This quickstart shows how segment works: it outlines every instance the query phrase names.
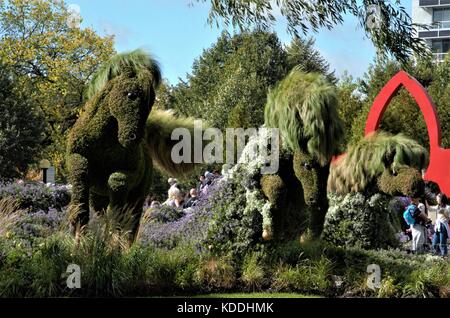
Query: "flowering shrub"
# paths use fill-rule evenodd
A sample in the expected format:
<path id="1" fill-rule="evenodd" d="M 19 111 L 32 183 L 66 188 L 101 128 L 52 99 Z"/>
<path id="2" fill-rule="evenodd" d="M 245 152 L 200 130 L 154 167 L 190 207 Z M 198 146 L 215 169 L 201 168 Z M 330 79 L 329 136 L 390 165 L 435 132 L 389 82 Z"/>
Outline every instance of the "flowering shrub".
<path id="1" fill-rule="evenodd" d="M 159 209 L 149 209 L 142 220 L 138 236 L 138 240 L 145 245 L 149 245 L 164 248 L 173 248 L 178 245 L 190 243 L 195 244 L 201 249 L 200 243 L 205 239 L 208 227 L 212 217 L 212 212 L 209 195 L 202 195 L 199 198 L 195 207 L 183 210 L 176 209 L 166 206 L 164 206 Z M 209 193 L 217 191 L 219 184 L 216 183 L 209 188 Z"/>
<path id="2" fill-rule="evenodd" d="M 211 207 L 214 212 L 212 221 L 209 228 L 206 241 L 210 250 L 214 253 L 222 255 L 227 254 L 231 254 L 237 258 L 243 258 L 247 252 L 254 250 L 258 250 L 263 247 L 262 244 L 263 218 L 260 204 L 255 204 L 246 200 L 249 198 L 248 192 L 250 189 L 245 186 L 249 181 L 248 177 L 245 173 L 243 166 L 239 166 L 236 171 L 240 177 L 229 178 L 221 184 L 221 189 L 210 196 Z M 262 200 L 257 198 L 253 198 L 253 200 Z"/>
<path id="3" fill-rule="evenodd" d="M 238 164 L 224 172 L 223 178 L 215 180 L 206 193 L 201 195 L 197 205 L 191 209 L 186 210 L 183 216 L 177 216 L 178 212 L 165 208 L 158 210 L 150 211 L 150 216 L 145 218 L 139 236 L 142 242 L 147 243 L 161 247 L 172 248 L 180 243 L 196 244 L 200 250 L 207 249 L 218 255 L 224 255 L 231 254 L 241 260 L 247 252 L 259 251 L 266 245 L 273 245 L 269 242 L 263 243 L 263 231 L 274 233 L 273 226 L 272 204 L 263 194 L 260 183 L 261 173 L 261 167 L 268 163 L 265 157 L 251 151 L 268 136 L 262 134 L 251 138 L 239 159 Z"/>
<path id="4" fill-rule="evenodd" d="M 22 209 L 29 209 L 32 211 L 47 210 L 51 208 L 60 209 L 68 205 L 70 198 L 70 192 L 67 186 L 61 185 L 47 185 L 40 183 L 34 182 L 32 183 L 25 183 L 21 184 L 15 183 L 4 183 L 0 184 L 0 198 L 6 198 L 10 197 L 16 200 Z"/>
<path id="5" fill-rule="evenodd" d="M 354 246 L 367 249 L 397 247 L 399 242 L 396 234 L 401 231 L 400 222 L 400 218 L 390 207 L 390 203 L 391 197 L 380 194 L 376 194 L 369 197 L 361 193 L 351 193 L 344 196 L 333 195 L 329 195 L 330 203 L 330 207 L 327 214 L 323 233 L 322 235 L 324 240 L 338 246 Z"/>
<path id="6" fill-rule="evenodd" d="M 17 228 L 15 231 L 16 236 L 26 240 L 31 241 L 35 238 L 41 238 L 48 237 L 60 230 L 63 225 L 66 218 L 67 211 L 65 208 L 61 211 L 51 207 L 48 211 L 41 210 L 25 214 L 18 224 Z"/>
<path id="7" fill-rule="evenodd" d="M 185 209 L 183 213 L 168 207 L 164 207 L 158 210 L 154 209 L 148 211 L 149 215 L 145 217 L 142 223 L 138 238 L 143 244 L 167 248 L 173 248 L 181 244 L 194 244 L 200 252 L 210 250 L 217 254 L 232 254 L 239 257 L 244 255 L 248 251 L 262 243 L 263 217 L 260 210 L 264 207 L 260 203 L 264 201 L 259 198 L 253 198 L 255 202 L 246 202 L 250 197 L 249 193 L 256 194 L 245 187 L 250 181 L 241 169 L 236 167 L 236 172 L 240 171 L 240 178 L 225 178 L 217 180 L 208 188 L 207 194 L 201 195 L 193 208 Z"/>

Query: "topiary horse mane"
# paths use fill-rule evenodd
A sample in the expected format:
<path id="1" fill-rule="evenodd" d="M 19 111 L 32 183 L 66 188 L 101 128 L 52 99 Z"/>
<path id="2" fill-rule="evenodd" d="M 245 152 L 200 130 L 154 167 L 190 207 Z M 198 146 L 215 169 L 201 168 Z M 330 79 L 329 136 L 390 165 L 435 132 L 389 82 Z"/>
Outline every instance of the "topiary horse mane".
<path id="1" fill-rule="evenodd" d="M 265 112 L 265 126 L 279 128 L 286 148 L 293 152 L 300 151 L 310 154 L 323 166 L 329 163 L 331 158 L 339 152 L 339 147 L 343 137 L 343 127 L 337 111 L 338 103 L 335 86 L 328 81 L 323 75 L 316 73 L 305 73 L 295 67 L 287 77 L 280 82 L 276 87 L 269 92 Z"/>
<path id="2" fill-rule="evenodd" d="M 88 99 L 83 112 L 76 122 L 69 135 L 67 151 L 67 161 L 69 169 L 69 180 L 73 188 L 70 208 L 78 211 L 72 222 L 77 229 L 88 224 L 90 208 L 95 211 L 111 210 L 121 212 L 127 209 L 131 209 L 134 221 L 131 231 L 133 235 L 136 233 L 142 211 L 142 204 L 151 184 L 153 165 L 153 161 L 159 166 L 175 176 L 183 175 L 193 168 L 193 164 L 174 164 L 170 158 L 171 148 L 177 142 L 170 140 L 173 127 L 182 127 L 193 131 L 193 118 L 179 118 L 171 111 L 151 110 L 155 99 L 155 93 L 161 81 L 161 73 L 157 62 L 148 54 L 140 49 L 130 53 L 118 54 L 102 66 L 93 77 L 88 89 Z"/>
<path id="3" fill-rule="evenodd" d="M 322 230 L 326 212 L 328 208 L 326 189 L 330 162 L 333 156 L 339 153 L 339 147 L 344 135 L 342 122 L 338 116 L 336 89 L 324 76 L 316 73 L 305 73 L 296 67 L 280 83 L 269 92 L 265 112 L 265 126 L 279 128 L 282 144 L 282 149 L 289 154 L 281 159 L 279 174 L 273 175 L 266 175 L 262 177 L 261 182 L 262 189 L 276 210 L 275 214 L 283 214 L 282 210 L 290 211 L 291 218 L 297 218 L 297 223 L 303 221 L 298 219 L 304 202 L 310 207 L 310 229 L 314 237 L 319 237 Z M 286 222 L 295 223 L 291 220 Z M 288 197 L 288 202 L 284 198 Z M 301 197 L 304 201 L 299 201 Z"/>

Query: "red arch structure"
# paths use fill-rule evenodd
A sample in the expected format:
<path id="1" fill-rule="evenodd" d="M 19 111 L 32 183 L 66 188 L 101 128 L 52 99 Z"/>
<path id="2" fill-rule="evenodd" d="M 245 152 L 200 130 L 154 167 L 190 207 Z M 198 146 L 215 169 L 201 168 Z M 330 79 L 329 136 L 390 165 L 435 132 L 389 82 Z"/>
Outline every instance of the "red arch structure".
<path id="1" fill-rule="evenodd" d="M 365 131 L 366 136 L 376 131 L 379 126 L 384 113 L 392 99 L 402 86 L 408 91 L 415 100 L 422 112 L 427 126 L 430 144 L 430 162 L 424 177 L 425 180 L 436 182 L 445 194 L 450 197 L 450 149 L 443 149 L 441 146 L 441 133 L 440 124 L 435 105 L 425 89 L 419 82 L 404 71 L 400 71 L 386 84 L 375 99 L 367 120 Z"/>

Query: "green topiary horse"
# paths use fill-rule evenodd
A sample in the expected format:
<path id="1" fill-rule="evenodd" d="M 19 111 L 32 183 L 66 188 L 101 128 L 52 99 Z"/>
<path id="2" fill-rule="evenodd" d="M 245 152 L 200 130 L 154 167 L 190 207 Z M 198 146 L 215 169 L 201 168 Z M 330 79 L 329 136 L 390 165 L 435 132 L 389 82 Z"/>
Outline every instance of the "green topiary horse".
<path id="1" fill-rule="evenodd" d="M 181 175 L 193 168 L 191 164 L 174 164 L 170 157 L 171 149 L 175 142 L 171 140 L 172 130 L 177 127 L 183 127 L 193 131 L 193 120 L 189 118 L 176 118 L 172 112 L 152 110 L 152 106 L 155 100 L 155 92 L 161 80 L 160 70 L 156 62 L 147 54 L 139 49 L 130 53 L 117 55 L 99 69 L 93 78 L 88 90 L 89 99 L 82 114 L 71 131 L 68 139 L 67 160 L 69 171 L 69 180 L 73 188 L 72 198 L 70 207 L 79 211 L 71 223 L 78 229 L 88 224 L 90 207 L 95 211 L 111 210 L 116 212 L 131 208 L 133 217 L 132 236 L 136 233 L 142 211 L 142 205 L 151 183 L 153 162 L 173 175 Z"/>
<path id="2" fill-rule="evenodd" d="M 274 221 L 276 231 L 285 231 L 285 228 L 293 225 L 298 227 L 300 214 L 305 202 L 310 209 L 309 226 L 312 236 L 317 238 L 321 234 L 328 206 L 327 195 L 327 184 L 330 162 L 333 156 L 339 153 L 339 147 L 343 139 L 343 126 L 337 111 L 337 105 L 336 88 L 322 75 L 315 73 L 305 73 L 296 68 L 270 92 L 265 110 L 265 126 L 279 128 L 282 139 L 282 148 L 285 154 L 281 157 L 280 170 L 276 175 L 266 175 L 261 178 L 261 188 L 274 207 L 273 215 Z"/>
<path id="3" fill-rule="evenodd" d="M 424 185 L 421 172 L 428 164 L 428 151 L 415 141 L 402 135 L 392 135 L 382 132 L 378 132 L 361 139 L 356 143 L 349 146 L 347 153 L 332 164 L 328 185 L 329 191 L 333 193 L 344 194 L 360 192 L 368 194 L 381 193 L 393 196 L 398 195 L 417 197 L 424 194 Z"/>
<path id="4" fill-rule="evenodd" d="M 395 247 L 400 243 L 396 235 L 401 231 L 402 214 L 391 209 L 391 202 L 394 196 L 424 197 L 424 183 L 421 172 L 428 164 L 428 151 L 416 142 L 402 135 L 391 135 L 380 131 L 372 135 L 363 138 L 356 143 L 349 146 L 347 153 L 331 165 L 330 176 L 328 181 L 329 195 L 332 203 L 327 214 L 323 236 L 326 241 L 338 246 L 357 246 L 368 249 Z"/>

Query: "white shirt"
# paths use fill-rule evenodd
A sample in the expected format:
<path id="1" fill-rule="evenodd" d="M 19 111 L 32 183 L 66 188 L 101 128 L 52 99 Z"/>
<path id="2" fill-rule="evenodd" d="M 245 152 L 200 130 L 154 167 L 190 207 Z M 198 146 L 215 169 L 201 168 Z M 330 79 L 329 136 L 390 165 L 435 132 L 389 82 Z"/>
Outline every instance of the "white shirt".
<path id="1" fill-rule="evenodd" d="M 446 207 L 441 207 L 437 205 L 435 206 L 429 206 L 428 211 L 428 215 L 431 220 L 435 223 L 438 217 L 438 211 L 443 208 L 447 210 L 448 213 L 450 213 L 450 206 L 447 205 Z"/>

